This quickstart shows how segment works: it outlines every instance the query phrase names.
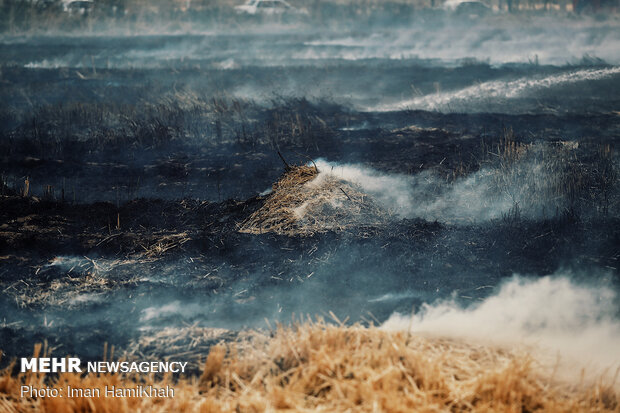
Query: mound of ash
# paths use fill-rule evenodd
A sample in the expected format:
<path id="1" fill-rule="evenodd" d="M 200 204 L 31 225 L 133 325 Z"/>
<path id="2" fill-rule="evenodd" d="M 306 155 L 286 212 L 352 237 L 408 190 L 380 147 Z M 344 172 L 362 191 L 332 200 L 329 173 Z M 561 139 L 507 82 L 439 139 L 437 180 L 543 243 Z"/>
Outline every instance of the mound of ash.
<path id="1" fill-rule="evenodd" d="M 241 225 L 239 231 L 243 233 L 260 234 L 268 232 L 291 236 L 306 236 L 331 231 L 337 232 L 364 226 L 383 226 L 388 222 L 389 214 L 356 184 L 342 179 L 327 171 L 319 171 L 316 166 L 289 166 L 283 176 L 273 185 L 272 190 L 261 208 L 250 215 Z"/>

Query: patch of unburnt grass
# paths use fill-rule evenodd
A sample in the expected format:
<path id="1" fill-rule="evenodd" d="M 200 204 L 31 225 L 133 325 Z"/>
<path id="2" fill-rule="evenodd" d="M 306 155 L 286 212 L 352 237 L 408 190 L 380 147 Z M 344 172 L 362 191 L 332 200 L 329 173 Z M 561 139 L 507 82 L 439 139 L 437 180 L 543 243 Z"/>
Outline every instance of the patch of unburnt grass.
<path id="1" fill-rule="evenodd" d="M 211 346 L 200 377 L 144 376 L 113 374 L 63 374 L 51 379 L 44 375 L 29 373 L 12 374 L 12 367 L 5 369 L 0 379 L 0 403 L 9 410 L 58 412 L 78 408 L 82 411 L 110 411 L 125 412 L 138 410 L 191 412 L 264 411 L 382 411 L 407 412 L 412 410 L 569 412 L 576 411 L 617 411 L 620 396 L 614 385 L 604 381 L 576 384 L 563 382 L 554 376 L 553 371 L 530 355 L 520 351 L 444 339 L 424 337 L 357 325 L 331 324 L 320 320 L 306 322 L 287 327 L 280 326 L 265 333 L 255 332 L 240 339 Z M 138 398 L 84 397 L 43 398 L 20 397 L 21 386 L 90 388 L 97 389 L 103 394 L 106 386 L 134 387 L 139 384 L 160 387 L 172 386 L 176 394 L 171 398 Z M 43 355 L 41 346 L 36 346 L 35 357 Z"/>

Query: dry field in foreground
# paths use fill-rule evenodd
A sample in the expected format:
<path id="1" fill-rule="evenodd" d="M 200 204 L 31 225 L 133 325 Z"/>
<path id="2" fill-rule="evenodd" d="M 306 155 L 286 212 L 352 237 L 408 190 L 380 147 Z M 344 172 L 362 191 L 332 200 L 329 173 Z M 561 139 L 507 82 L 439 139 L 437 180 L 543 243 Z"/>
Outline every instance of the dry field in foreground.
<path id="1" fill-rule="evenodd" d="M 533 358 L 520 352 L 442 339 L 434 339 L 385 331 L 375 327 L 349 326 L 308 321 L 288 328 L 281 327 L 267 334 L 255 334 L 236 343 L 223 343 L 211 348 L 201 376 L 180 379 L 114 375 L 85 375 L 64 374 L 47 385 L 56 387 L 101 388 L 112 385 L 126 387 L 138 384 L 158 386 L 174 385 L 175 398 L 20 398 L 20 386 L 23 382 L 40 388 L 45 377 L 36 374 L 12 375 L 6 369 L 0 378 L 0 410 L 7 412 L 234 412 L 260 412 L 264 411 L 317 412 L 507 411 L 514 412 L 533 412 L 620 411 L 619 394 L 611 383 L 571 384 L 562 383 Z"/>

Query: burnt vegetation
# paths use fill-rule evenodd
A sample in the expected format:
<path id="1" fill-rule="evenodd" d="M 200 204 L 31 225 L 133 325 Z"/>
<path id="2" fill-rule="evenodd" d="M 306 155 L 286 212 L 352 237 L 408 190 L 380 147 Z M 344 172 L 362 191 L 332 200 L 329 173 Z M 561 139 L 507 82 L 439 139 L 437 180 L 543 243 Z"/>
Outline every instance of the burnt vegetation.
<path id="1" fill-rule="evenodd" d="M 406 283 L 414 277 L 423 277 L 426 289 L 444 288 L 447 273 L 462 290 L 475 290 L 479 282 L 473 274 L 488 274 L 498 280 L 515 272 L 543 274 L 554 272 L 558 267 L 593 263 L 617 274 L 618 246 L 618 155 L 604 133 L 609 115 L 598 115 L 602 121 L 595 126 L 571 115 L 528 117 L 476 114 L 445 114 L 416 111 L 383 114 L 359 112 L 330 101 L 275 97 L 264 103 L 232 97 L 179 93 L 153 99 L 145 91 L 124 102 L 104 101 L 38 104 L 33 110 L 4 104 L 12 119 L 2 125 L 2 193 L 0 213 L 0 249 L 3 255 L 3 289 L 22 309 L 89 306 L 77 298 L 90 293 L 102 298 L 135 293 L 139 296 L 168 296 L 169 282 L 179 291 L 192 289 L 191 297 L 241 293 L 239 300 L 254 299 L 262 289 L 299 285 L 318 277 L 318 285 L 328 282 L 326 276 L 339 267 L 354 271 L 401 274 L 381 281 L 386 290 Z M 310 231 L 287 230 L 288 234 L 273 233 L 246 223 L 273 199 L 271 194 L 257 195 L 285 173 L 278 151 L 292 164 L 310 164 L 308 159 L 322 157 L 336 161 L 365 163 L 382 172 L 414 177 L 425 171 L 436 180 L 426 198 L 440 198 L 446 190 L 479 173 L 488 183 L 490 196 L 510 200 L 508 210 L 486 222 L 452 222 L 397 216 L 344 225 L 358 207 L 366 208 L 363 192 L 335 183 L 331 194 L 340 198 L 343 217 L 318 222 Z M 60 339 L 64 326 L 50 327 L 49 340 L 69 352 L 91 338 Z M 35 337 L 23 327 L 5 330 L 16 340 L 3 343 L 9 354 Z M 149 272 L 185 272 L 164 282 L 139 281 L 146 267 Z M 87 257 L 95 262 L 73 268 L 53 265 L 63 256 Z M 555 138 L 576 124 L 593 134 L 587 137 Z M 108 313 L 101 322 L 101 329 L 109 331 L 118 316 Z M 372 312 L 386 318 L 395 306 L 373 306 Z M 131 332 L 114 336 L 120 346 L 136 337 Z M 364 276 L 355 281 L 363 290 L 376 281 Z M 97 270 L 97 261 L 115 261 L 108 271 Z M 184 261 L 191 256 L 193 261 L 171 270 L 166 263 Z M 367 124 L 362 130 L 348 129 L 348 125 Z M 337 280 L 336 290 L 352 281 Z M 53 75 L 56 71 L 40 71 L 41 76 Z M 330 228 L 321 227 L 321 223 L 334 222 Z M 93 348 L 93 358 L 101 351 Z"/>
<path id="2" fill-rule="evenodd" d="M 230 1 L 192 2 L 189 12 L 183 2 L 154 2 L 138 10 L 131 1 L 101 1 L 84 13 L 67 12 L 59 2 L 0 1 L 0 32 L 9 33 L 0 44 L 0 310 L 1 367 L 8 367 L 0 377 L 0 404 L 17 392 L 11 360 L 41 341 L 53 355 L 78 354 L 84 360 L 100 360 L 103 341 L 127 358 L 183 357 L 202 379 L 178 383 L 192 400 L 208 393 L 213 411 L 267 406 L 346 409 L 364 404 L 365 382 L 380 373 L 366 364 L 376 353 L 384 356 L 378 368 L 394 371 L 379 380 L 396 393 L 422 391 L 442 408 L 458 410 L 517 408 L 524 410 L 618 409 L 617 394 L 605 386 L 573 394 L 539 377 L 522 356 L 365 327 L 385 322 L 394 312 L 409 313 L 438 300 L 450 299 L 465 308 L 488 298 L 495 287 L 516 274 L 538 277 L 574 269 L 576 278 L 599 278 L 617 290 L 620 235 L 620 155 L 618 151 L 618 70 L 601 59 L 588 56 L 562 67 L 538 62 L 498 64 L 472 58 L 448 60 L 377 54 L 375 42 L 381 47 L 417 35 L 405 31 L 393 38 L 379 30 L 389 23 L 409 30 L 411 13 L 441 32 L 440 11 L 417 3 L 368 1 L 363 8 L 346 1 L 309 1 L 307 21 L 299 15 L 277 18 L 275 23 L 296 28 L 288 33 L 252 31 L 269 19 L 235 14 Z M 249 30 L 222 34 L 140 35 L 161 21 L 171 23 L 160 29 L 183 33 L 195 20 L 208 29 L 223 21 Z M 294 324 L 263 333 L 251 331 L 268 321 L 289 322 L 294 314 L 329 314 L 333 322 Z M 614 23 L 601 18 L 586 38 L 610 37 Z M 349 357 L 352 364 L 308 359 L 319 352 Z M 323 30 L 342 20 L 356 20 L 351 33 Z M 291 378 L 316 363 L 329 366 L 306 378 Z M 295 27 L 321 20 L 321 36 Z M 93 36 L 44 36 L 59 28 Z M 418 408 L 420 399 L 404 397 L 393 403 Z M 377 26 L 379 34 L 358 40 L 358 32 Z M 452 347 L 463 357 L 440 360 Z M 127 26 L 133 35 L 104 35 Z M 39 402 L 25 399 L 24 410 L 40 408 Z M 372 352 L 352 348 L 356 342 L 372 345 Z M 83 378 L 96 387 L 110 378 Z M 41 378 L 26 375 L 17 380 L 37 384 Z M 283 393 L 296 386 L 304 388 L 293 397 Z M 499 28 L 511 17 L 495 16 Z M 335 395 L 342 378 L 346 395 Z M 257 391 L 259 387 L 271 389 L 269 398 Z M 259 343 L 256 352 L 248 351 L 248 343 Z M 438 363 L 421 362 L 431 353 Z M 483 364 L 470 364 L 484 352 Z M 392 397 L 382 400 L 389 411 Z M 490 395 L 489 385 L 502 390 Z"/>

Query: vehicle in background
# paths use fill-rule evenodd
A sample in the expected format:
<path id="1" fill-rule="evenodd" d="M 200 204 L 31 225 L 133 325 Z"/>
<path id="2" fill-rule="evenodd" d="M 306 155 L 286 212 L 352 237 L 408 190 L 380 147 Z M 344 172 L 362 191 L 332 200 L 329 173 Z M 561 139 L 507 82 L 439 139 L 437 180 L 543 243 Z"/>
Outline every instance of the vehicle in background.
<path id="1" fill-rule="evenodd" d="M 454 14 L 459 16 L 472 18 L 483 17 L 492 14 L 492 9 L 484 3 L 477 1 L 466 1 L 458 4 L 454 10 Z"/>
<path id="2" fill-rule="evenodd" d="M 272 15 L 295 14 L 308 14 L 307 9 L 299 9 L 292 6 L 287 2 L 283 0 L 248 0 L 245 4 L 241 5 L 235 6 L 235 11 L 240 14 L 259 15 Z"/>
<path id="3" fill-rule="evenodd" d="M 94 7 L 94 0 L 81 0 L 79 1 L 73 1 L 65 2 L 63 5 L 64 10 L 70 14 L 79 15 L 87 15 Z"/>

